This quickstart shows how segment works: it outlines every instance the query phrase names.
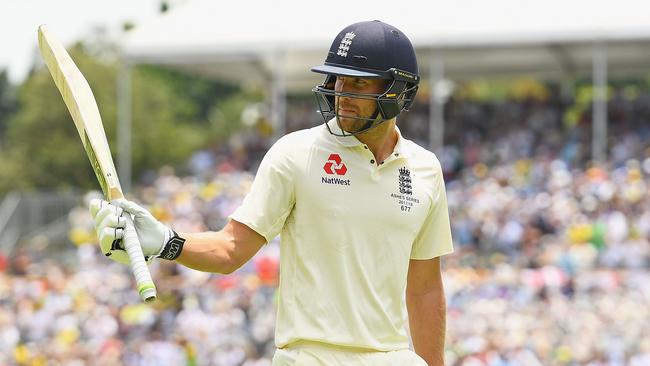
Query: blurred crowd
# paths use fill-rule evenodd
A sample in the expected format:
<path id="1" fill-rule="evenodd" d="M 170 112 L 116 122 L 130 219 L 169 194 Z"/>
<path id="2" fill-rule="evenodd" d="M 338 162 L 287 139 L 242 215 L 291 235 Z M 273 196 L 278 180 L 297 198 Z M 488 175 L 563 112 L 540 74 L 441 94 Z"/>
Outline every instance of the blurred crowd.
<path id="1" fill-rule="evenodd" d="M 449 301 L 449 357 L 451 365 L 591 365 L 647 365 L 650 360 L 650 330 L 647 326 L 650 315 L 650 284 L 648 280 L 650 261 L 650 195 L 648 191 L 650 172 L 650 157 L 641 162 L 633 160 L 618 169 L 606 170 L 594 167 L 584 170 L 571 170 L 561 161 L 517 162 L 490 170 L 478 169 L 448 184 L 448 194 L 456 252 L 444 260 L 446 289 Z"/>
<path id="2" fill-rule="evenodd" d="M 448 306 L 447 364 L 460 366 L 575 365 L 597 366 L 650 365 L 650 192 L 650 120 L 648 96 L 615 91 L 610 103 L 609 162 L 600 165 L 587 163 L 590 145 L 589 109 L 573 113 L 559 98 L 511 100 L 493 104 L 451 99 L 446 105 L 447 144 L 440 157 L 445 171 L 455 253 L 443 258 L 444 277 Z M 200 273 L 160 260 L 151 265 L 160 298 L 152 305 L 141 304 L 128 269 L 104 258 L 99 251 L 85 203 L 70 213 L 70 239 L 77 247 L 67 253 L 77 264 L 69 266 L 25 251 L 0 261 L 0 365 L 181 365 L 268 366 L 274 350 L 273 335 L 279 256 L 277 240 L 264 247 L 248 265 L 228 276 Z M 201 150 L 190 161 L 190 176 L 183 176 L 166 167 L 139 187 L 136 196 L 157 217 L 180 231 L 218 230 L 225 224 L 227 217 L 241 202 L 254 177 L 241 166 L 254 170 L 259 153 L 235 159 Z M 399 122 L 404 135 L 417 140 L 426 135 L 426 106 L 415 109 Z M 288 129 L 292 130 L 320 123 L 312 105 L 299 103 L 289 112 Z M 253 146 L 266 146 L 260 139 L 249 138 Z"/>

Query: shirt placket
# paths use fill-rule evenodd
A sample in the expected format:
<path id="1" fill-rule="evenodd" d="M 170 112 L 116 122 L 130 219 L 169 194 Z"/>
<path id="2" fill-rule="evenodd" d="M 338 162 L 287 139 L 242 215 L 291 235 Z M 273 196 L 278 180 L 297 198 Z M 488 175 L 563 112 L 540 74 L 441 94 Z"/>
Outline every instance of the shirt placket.
<path id="1" fill-rule="evenodd" d="M 370 167 L 370 176 L 373 181 L 377 181 L 380 179 L 382 170 L 393 161 L 401 159 L 401 153 L 397 150 L 387 157 L 384 161 L 379 164 L 377 164 L 374 156 L 370 150 L 367 145 L 361 145 L 363 150 L 362 153 L 365 160 L 369 163 Z"/>

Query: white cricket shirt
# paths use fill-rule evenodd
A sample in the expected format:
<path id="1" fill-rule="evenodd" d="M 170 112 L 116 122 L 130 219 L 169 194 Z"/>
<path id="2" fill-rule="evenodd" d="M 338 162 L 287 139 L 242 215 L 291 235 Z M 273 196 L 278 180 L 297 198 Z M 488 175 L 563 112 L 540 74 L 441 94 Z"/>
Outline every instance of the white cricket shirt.
<path id="1" fill-rule="evenodd" d="M 369 149 L 355 137 L 339 137 L 331 135 L 324 124 L 316 127 L 291 133 L 278 140 L 265 155 L 250 191 L 231 218 L 245 224 L 266 238 L 267 242 L 281 233 L 279 303 L 275 341 L 280 348 L 298 340 L 318 341 L 330 344 L 388 351 L 407 348 L 405 289 L 410 259 L 430 259 L 453 251 L 444 183 L 440 163 L 434 154 L 399 136 L 394 152 L 383 164 L 377 166 Z M 331 129 L 340 131 L 336 122 L 329 121 Z"/>

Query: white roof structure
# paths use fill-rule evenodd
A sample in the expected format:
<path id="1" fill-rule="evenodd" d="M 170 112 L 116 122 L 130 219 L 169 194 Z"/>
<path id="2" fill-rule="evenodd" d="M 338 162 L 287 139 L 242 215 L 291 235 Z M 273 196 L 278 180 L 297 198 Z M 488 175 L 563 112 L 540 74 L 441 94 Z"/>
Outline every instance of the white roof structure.
<path id="1" fill-rule="evenodd" d="M 413 0 L 409 1 L 381 0 L 330 0 L 324 1 L 290 0 L 256 1 L 180 0 L 179 4 L 167 13 L 128 32 L 122 44 L 123 57 L 127 64 L 146 63 L 165 64 L 205 76 L 245 85 L 263 85 L 271 90 L 271 119 L 278 136 L 283 134 L 286 94 L 293 92 L 307 93 L 323 76 L 310 72 L 310 67 L 322 64 L 332 41 L 341 29 L 355 22 L 378 19 L 397 27 L 407 35 L 415 46 L 423 82 L 435 85 L 444 78 L 458 80 L 479 77 L 494 77 L 523 75 L 567 81 L 586 76 L 593 79 L 596 90 L 604 90 L 608 75 L 646 75 L 650 69 L 650 2 L 646 0 L 547 0 L 537 1 L 515 0 Z M 601 162 L 605 156 L 607 116 L 603 92 L 594 102 L 593 157 Z M 431 97 L 429 118 L 430 148 L 434 151 L 442 146 L 444 119 L 436 87 Z M 128 83 L 120 83 L 120 128 L 127 137 L 130 130 L 129 90 Z M 123 145 L 120 149 L 120 178 L 130 181 L 130 151 Z"/>
<path id="2" fill-rule="evenodd" d="M 310 73 L 309 68 L 322 62 L 333 38 L 346 25 L 359 21 L 378 19 L 393 25 L 408 35 L 418 52 L 421 72 L 426 79 L 430 63 L 435 57 L 444 60 L 445 74 L 453 78 L 507 75 L 518 73 L 554 78 L 591 72 L 594 44 L 605 46 L 610 73 L 648 71 L 650 63 L 650 2 L 642 0 L 601 1 L 595 0 L 551 0 L 539 1 L 503 0 L 391 1 L 385 0 L 363 1 L 335 0 L 322 1 L 288 0 L 262 1 L 241 0 L 225 2 L 213 0 L 188 0 L 152 21 L 134 28 L 123 41 L 124 58 L 133 63 L 154 63 L 167 64 L 225 80 L 257 83 L 268 79 L 273 72 L 280 72 L 286 80 L 288 90 L 303 89 L 307 92 L 321 76 Z"/>

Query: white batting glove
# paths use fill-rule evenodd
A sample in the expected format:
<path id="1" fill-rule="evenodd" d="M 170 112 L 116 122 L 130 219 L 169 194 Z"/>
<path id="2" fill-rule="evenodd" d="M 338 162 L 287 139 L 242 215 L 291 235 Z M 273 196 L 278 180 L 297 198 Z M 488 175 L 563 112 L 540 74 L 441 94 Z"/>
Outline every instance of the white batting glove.
<path id="1" fill-rule="evenodd" d="M 126 212 L 134 216 L 134 224 L 146 261 L 159 257 L 172 260 L 179 256 L 184 240 L 180 238 L 169 228 L 160 222 L 145 209 L 133 202 L 124 199 L 116 200 L 110 203 L 104 200 L 94 199 L 90 202 L 90 211 L 94 221 L 102 252 L 111 259 L 124 264 L 130 263 L 122 241 L 126 221 L 122 215 Z"/>

